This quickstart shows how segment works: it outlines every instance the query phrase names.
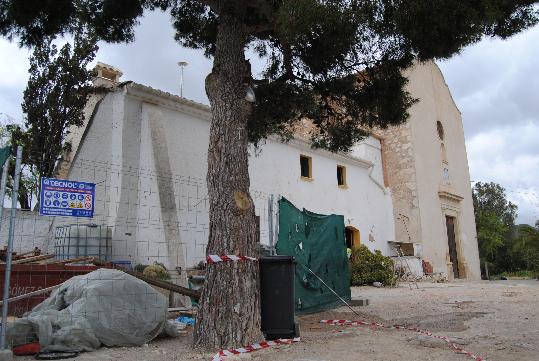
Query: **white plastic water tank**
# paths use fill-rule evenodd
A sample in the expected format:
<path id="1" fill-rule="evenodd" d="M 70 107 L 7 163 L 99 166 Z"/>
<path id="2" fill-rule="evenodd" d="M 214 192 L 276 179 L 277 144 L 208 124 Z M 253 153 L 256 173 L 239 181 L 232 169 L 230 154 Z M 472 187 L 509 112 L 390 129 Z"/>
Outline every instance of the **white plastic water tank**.
<path id="1" fill-rule="evenodd" d="M 111 254 L 111 237 L 112 231 L 112 227 L 92 224 L 70 224 L 72 225 L 57 226 L 55 232 L 55 255 L 57 259 L 67 259 L 88 256 L 95 257 L 105 261 L 109 261 Z"/>

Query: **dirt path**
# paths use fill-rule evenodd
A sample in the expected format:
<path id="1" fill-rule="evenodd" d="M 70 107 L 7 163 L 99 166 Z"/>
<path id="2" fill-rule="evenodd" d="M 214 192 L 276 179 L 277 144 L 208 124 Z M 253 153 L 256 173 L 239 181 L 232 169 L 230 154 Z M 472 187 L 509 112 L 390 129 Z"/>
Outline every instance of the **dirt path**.
<path id="1" fill-rule="evenodd" d="M 355 295 L 366 295 L 373 304 L 364 310 L 377 315 L 391 322 L 402 323 L 428 329 L 436 333 L 463 339 L 467 344 L 464 348 L 490 360 L 539 360 L 539 282 L 534 280 L 528 281 L 458 282 L 450 284 L 420 284 L 420 290 L 410 290 L 404 287 L 393 289 L 385 289 L 361 288 L 352 290 Z M 422 352 L 429 352 L 428 348 Z"/>
<path id="2" fill-rule="evenodd" d="M 410 290 L 407 285 L 392 289 L 381 289 L 370 287 L 352 288 L 353 296 L 368 297 L 372 305 L 355 308 L 365 320 L 419 327 L 454 339 L 466 350 L 474 353 L 490 361 L 539 361 L 539 281 L 498 281 L 493 282 L 459 282 L 448 284 L 421 283 L 419 290 Z M 417 360 L 463 361 L 469 359 L 462 355 L 455 354 L 443 341 L 434 341 L 413 332 L 355 327 L 323 325 L 319 323 L 319 319 L 358 319 L 354 313 L 344 307 L 333 311 L 301 317 L 302 341 L 297 344 L 260 351 L 227 360 L 251 359 L 262 361 L 292 360 L 296 361 Z M 113 360 L 117 361 L 138 360 L 154 361 L 161 360 L 211 360 L 211 353 L 197 353 L 190 349 L 190 335 L 177 339 L 162 339 L 140 348 L 104 348 L 95 352 L 80 355 L 76 360 Z"/>

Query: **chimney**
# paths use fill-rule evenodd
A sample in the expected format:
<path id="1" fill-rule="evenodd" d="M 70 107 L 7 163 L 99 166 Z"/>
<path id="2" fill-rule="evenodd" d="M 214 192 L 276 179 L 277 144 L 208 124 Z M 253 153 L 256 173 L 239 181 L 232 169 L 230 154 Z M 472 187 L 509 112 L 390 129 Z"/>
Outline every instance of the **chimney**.
<path id="1" fill-rule="evenodd" d="M 98 62 L 94 69 L 97 74 L 93 81 L 94 86 L 98 86 L 111 87 L 117 84 L 120 78 L 123 74 L 119 69 L 113 66 L 104 63 Z"/>

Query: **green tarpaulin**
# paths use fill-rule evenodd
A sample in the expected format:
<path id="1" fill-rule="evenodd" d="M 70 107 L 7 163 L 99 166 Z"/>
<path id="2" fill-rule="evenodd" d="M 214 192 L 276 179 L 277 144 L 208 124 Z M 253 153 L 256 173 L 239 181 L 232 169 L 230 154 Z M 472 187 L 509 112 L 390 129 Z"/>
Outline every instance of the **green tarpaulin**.
<path id="1" fill-rule="evenodd" d="M 8 147 L 0 148 L 0 167 L 1 169 L 10 155 L 11 149 L 11 147 L 10 146 L 6 146 Z"/>
<path id="2" fill-rule="evenodd" d="M 297 260 L 295 280 L 295 306 L 297 314 L 316 312 L 342 305 L 341 301 L 309 271 L 306 267 L 310 269 L 343 298 L 348 302 L 351 298 L 349 273 L 345 242 L 344 217 L 339 215 L 323 215 L 310 212 L 306 210 L 301 211 L 285 198 L 281 198 L 279 202 L 279 235 L 276 247 L 277 254 L 293 256 Z"/>

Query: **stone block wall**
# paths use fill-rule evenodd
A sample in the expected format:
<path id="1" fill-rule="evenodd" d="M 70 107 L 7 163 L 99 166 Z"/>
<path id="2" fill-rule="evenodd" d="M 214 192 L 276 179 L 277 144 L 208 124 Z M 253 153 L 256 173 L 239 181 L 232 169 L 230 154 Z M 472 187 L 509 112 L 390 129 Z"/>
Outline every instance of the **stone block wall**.
<path id="1" fill-rule="evenodd" d="M 420 233 L 419 206 L 417 186 L 415 166 L 415 160 L 410 123 L 408 122 L 400 126 L 376 131 L 375 133 L 383 139 L 382 144 L 382 150 L 386 185 L 391 189 L 396 236 L 396 242 L 406 242 L 421 243 Z"/>

